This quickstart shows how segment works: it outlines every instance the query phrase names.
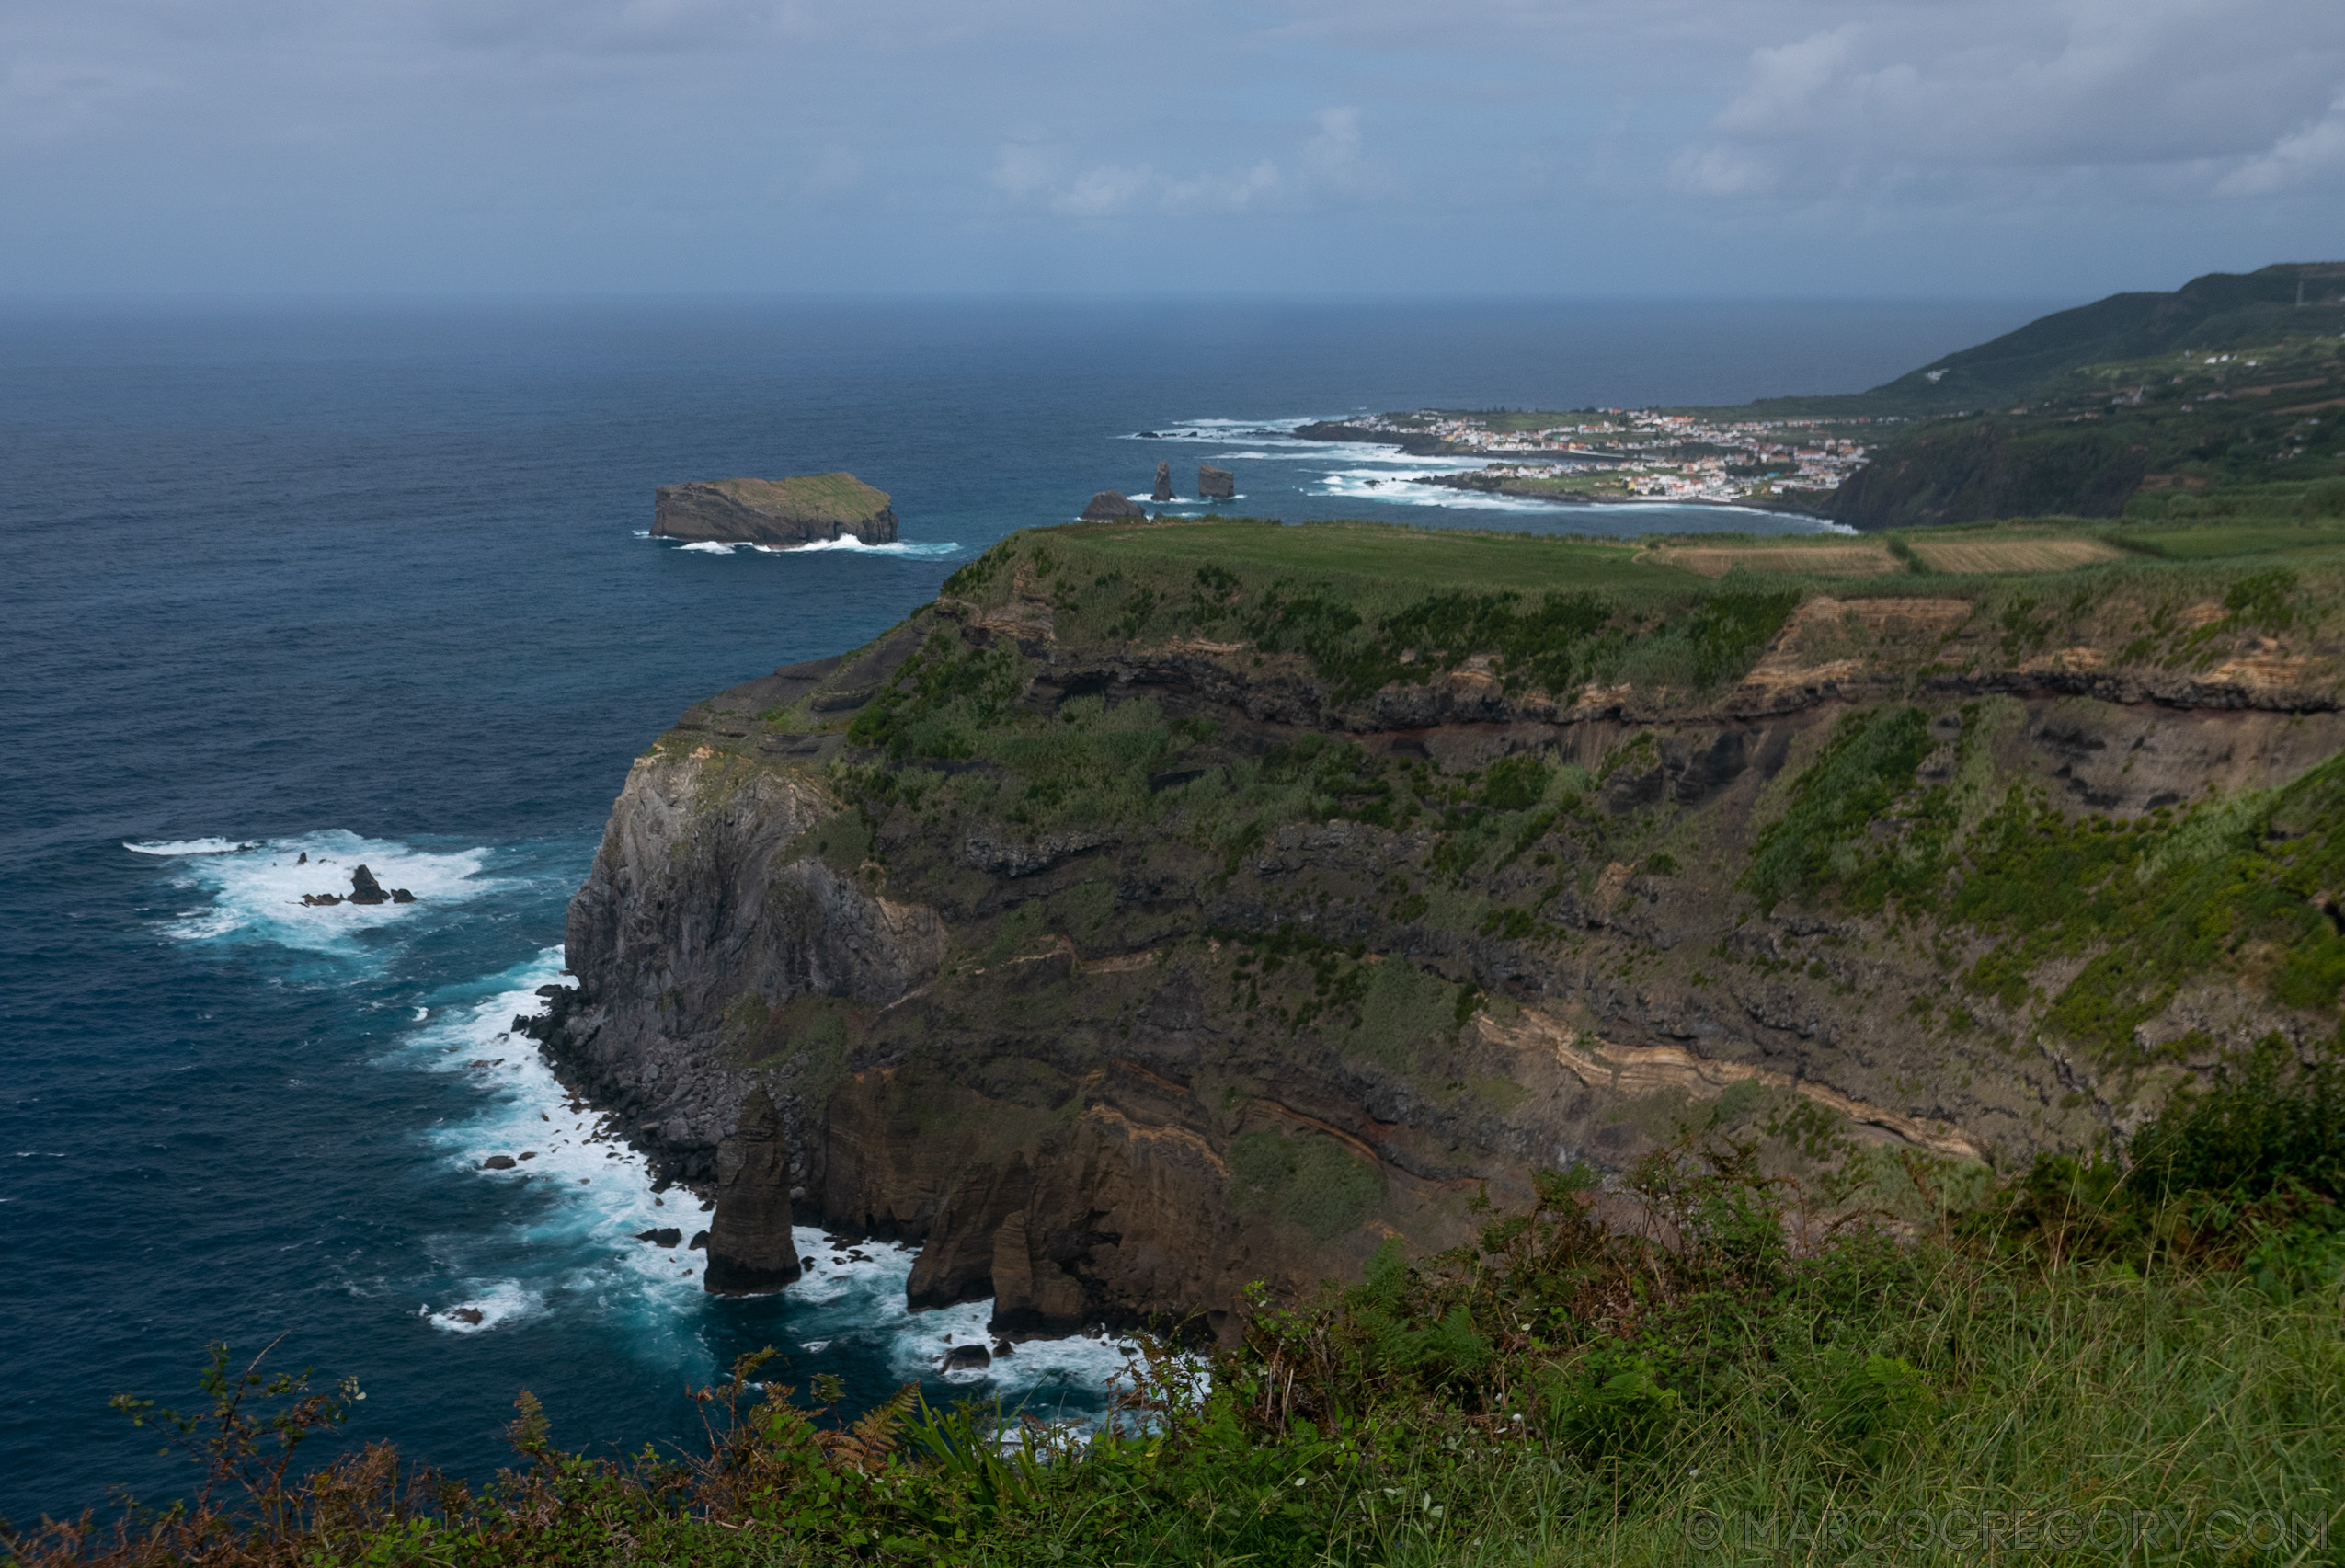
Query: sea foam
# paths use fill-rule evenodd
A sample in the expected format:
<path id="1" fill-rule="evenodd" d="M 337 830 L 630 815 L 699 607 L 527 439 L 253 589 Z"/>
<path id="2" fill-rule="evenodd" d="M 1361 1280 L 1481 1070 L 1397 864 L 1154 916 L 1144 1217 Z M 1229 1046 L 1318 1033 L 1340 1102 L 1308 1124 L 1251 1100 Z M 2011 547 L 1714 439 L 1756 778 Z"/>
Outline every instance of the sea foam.
<path id="1" fill-rule="evenodd" d="M 125 844 L 133 853 L 171 858 L 170 883 L 205 901 L 178 912 L 166 928 L 181 941 L 257 940 L 307 952 L 357 954 L 359 936 L 505 888 L 504 880 L 482 876 L 489 853 L 479 848 L 437 853 L 335 830 L 292 837 L 246 841 L 209 839 Z M 363 864 L 384 888 L 408 888 L 419 901 L 410 904 L 303 906 L 303 895 L 331 894 L 348 899 L 353 869 Z"/>
<path id="2" fill-rule="evenodd" d="M 461 1078 L 473 1091 L 475 1111 L 426 1133 L 452 1179 L 498 1184 L 517 1199 L 511 1223 L 475 1235 L 439 1237 L 434 1251 L 450 1261 L 452 1276 L 422 1313 L 434 1329 L 471 1334 L 584 1312 L 629 1317 L 640 1341 L 664 1342 L 689 1359 L 701 1360 L 709 1315 L 729 1310 L 701 1288 L 705 1253 L 689 1245 L 712 1218 L 686 1187 L 656 1191 L 647 1159 L 626 1144 L 614 1121 L 577 1101 L 555 1079 L 533 1040 L 512 1030 L 514 1017 L 540 1010 L 536 989 L 562 976 L 562 948 L 553 947 L 490 981 L 487 995 L 436 1008 L 405 1036 L 395 1057 L 416 1070 Z M 777 1299 L 789 1311 L 781 1333 L 794 1380 L 825 1369 L 827 1359 L 854 1349 L 878 1356 L 895 1382 L 942 1380 L 1001 1398 L 1005 1407 L 1089 1421 L 1098 1418 L 1137 1347 L 1116 1336 L 1028 1341 L 986 1368 L 942 1373 L 941 1363 L 954 1346 L 991 1343 L 989 1299 L 914 1313 L 904 1290 L 919 1249 L 883 1242 L 833 1241 L 817 1227 L 796 1226 L 792 1238 L 800 1256 L 814 1261 Z M 673 1249 L 639 1240 L 640 1233 L 672 1228 L 683 1233 Z M 498 1154 L 516 1162 L 509 1170 L 486 1166 Z"/>
<path id="3" fill-rule="evenodd" d="M 123 848 L 136 853 L 160 857 L 172 857 L 229 853 L 253 846 L 249 842 L 216 838 L 192 840 L 142 841 L 124 841 Z"/>
<path id="4" fill-rule="evenodd" d="M 852 554 L 900 558 L 938 558 L 958 553 L 962 547 L 957 542 L 922 542 L 900 540 L 873 544 L 849 535 L 836 539 L 813 541 L 795 545 L 769 545 L 745 542 L 699 541 L 672 546 L 681 552 L 725 555 L 744 551 L 769 555 L 790 555 L 818 552 L 844 552 Z M 662 539 L 662 544 L 673 544 Z"/>

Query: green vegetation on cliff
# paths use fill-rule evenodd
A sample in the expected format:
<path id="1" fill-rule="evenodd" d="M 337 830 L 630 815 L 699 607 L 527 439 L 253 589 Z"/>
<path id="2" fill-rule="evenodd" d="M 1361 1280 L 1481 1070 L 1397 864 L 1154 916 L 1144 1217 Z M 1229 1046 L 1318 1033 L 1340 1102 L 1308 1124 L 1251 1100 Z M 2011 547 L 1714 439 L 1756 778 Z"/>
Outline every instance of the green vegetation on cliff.
<path id="1" fill-rule="evenodd" d="M 2225 532 L 2187 522 L 2099 532 L 2044 526 L 1934 532 L 1922 545 L 1935 560 L 2080 562 L 2051 571 L 1939 572 L 1910 547 L 1905 573 L 1833 582 L 1838 616 L 1791 620 L 1817 580 L 1799 568 L 1846 546 L 1796 542 L 1701 544 L 1737 558 L 1719 580 L 1684 569 L 1675 546 L 1230 521 L 1183 527 L 1086 525 L 1012 537 L 946 584 L 955 615 L 1047 614 L 1056 647 L 1183 661 L 1282 693 L 1307 731 L 1239 747 L 1220 719 L 1169 707 L 1159 679 L 1123 694 L 1085 678 L 1037 710 L 1030 692 L 1051 670 L 1016 637 L 975 642 L 946 621 L 844 731 L 885 767 L 841 761 L 873 822 L 994 821 L 1023 834 L 1144 832 L 1227 882 L 1285 827 L 1339 820 L 1428 836 L 1423 853 L 1360 900 L 1398 926 L 1455 919 L 1481 935 L 1571 948 L 1546 906 L 1566 890 L 1584 900 L 1607 863 L 1673 867 L 1700 844 L 1683 808 L 1621 809 L 1617 784 L 1659 764 L 1632 734 L 1609 754 L 1566 767 L 1529 752 L 1457 771 L 1352 738 L 1398 723 L 1418 692 L 1490 716 L 1573 718 L 1594 693 L 1656 717 L 1724 704 L 1771 645 L 1805 668 L 1869 667 L 1879 706 L 1858 707 L 1788 775 L 1733 878 L 1768 913 L 1786 902 L 1932 930 L 1931 949 L 2012 1027 L 2024 1017 L 2113 1064 L 2188 1058 L 2206 1042 L 2185 1028 L 2145 1046 L 2139 1032 L 2195 979 L 2231 976 L 2283 1009 L 2332 1019 L 2345 978 L 2345 942 L 2324 901 L 2345 879 L 2330 831 L 2345 816 L 2333 762 L 2269 790 L 2185 790 L 2121 813 L 2078 807 L 2074 785 L 2013 773 L 2008 753 L 2019 704 L 1985 692 L 2018 679 L 2289 681 L 2330 692 L 2340 671 L 2306 661 L 2345 613 L 2345 531 L 2296 523 Z M 1118 946 L 1104 907 L 1075 937 Z M 1909 602 L 1932 621 L 1899 634 Z"/>
<path id="2" fill-rule="evenodd" d="M 805 521 L 843 525 L 861 521 L 889 507 L 890 496 L 842 471 L 823 474 L 795 475 L 777 480 L 744 478 L 708 482 L 708 487 L 754 509 Z"/>
<path id="3" fill-rule="evenodd" d="M 799 1390 L 770 1352 L 704 1394 L 705 1450 L 591 1459 L 557 1447 L 558 1417 L 524 1392 L 509 1433 L 517 1462 L 482 1488 L 449 1481 L 372 1445 L 307 1475 L 281 1462 L 352 1415 L 358 1390 L 233 1371 L 222 1350 L 205 1384 L 214 1404 L 187 1420 L 128 1397 L 116 1403 L 197 1459 L 205 1482 L 193 1505 L 0 1538 L 23 1568 L 216 1562 L 281 1568 L 340 1565 L 771 1564 L 1447 1565 L 1809 1560 L 1962 1564 L 2019 1554 L 2074 1562 L 2333 1562 L 2345 1517 L 2335 1466 L 2345 1441 L 2345 1102 L 2332 1064 L 2297 1073 L 2269 1049 L 2141 1130 L 2133 1164 L 2049 1161 L 1967 1205 L 1930 1191 L 1932 1219 L 1917 1236 L 1861 1225 L 1811 1234 L 1796 1190 L 1763 1176 L 1735 1142 L 1691 1134 L 1599 1197 L 1586 1171 L 1543 1173 L 1525 1211 L 1488 1216 L 1471 1242 L 1412 1265 L 1388 1245 L 1352 1285 L 1287 1304 L 1257 1299 L 1236 1343 L 1202 1358 L 1150 1343 L 1106 1431 L 1077 1433 L 980 1406 L 932 1410 L 906 1391 L 843 1421 L 836 1379 Z M 1316 1202 L 1342 1207 L 1347 1176 L 1267 1144 L 1248 1152 L 1249 1181 L 1303 1184 Z"/>

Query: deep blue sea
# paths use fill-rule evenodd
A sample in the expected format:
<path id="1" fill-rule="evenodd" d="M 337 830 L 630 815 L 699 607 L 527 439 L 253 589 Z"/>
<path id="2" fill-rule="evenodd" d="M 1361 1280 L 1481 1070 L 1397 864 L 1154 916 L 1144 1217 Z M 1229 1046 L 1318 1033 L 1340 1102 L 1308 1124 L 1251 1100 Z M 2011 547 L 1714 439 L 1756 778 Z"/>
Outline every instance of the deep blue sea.
<path id="1" fill-rule="evenodd" d="M 909 1259 L 884 1248 L 762 1301 L 705 1299 L 690 1253 L 646 1246 L 633 1232 L 698 1218 L 567 1103 L 509 1023 L 559 968 L 563 918 L 630 759 L 695 698 L 778 666 L 858 645 L 931 596 L 945 574 L 1012 528 L 1070 518 L 1095 489 L 1145 490 L 1161 456 L 1186 494 L 1200 459 L 1237 472 L 1239 513 L 1580 532 L 1802 525 L 1759 513 L 1570 509 L 1362 483 L 1441 465 L 1281 437 L 1298 419 L 1420 406 L 1625 406 L 1860 388 L 2028 319 L 2028 304 L 1029 304 L 920 303 L 0 310 L 0 1513 L 19 1523 L 187 1483 L 106 1402 L 117 1391 L 187 1401 L 208 1341 L 360 1379 L 369 1396 L 350 1431 L 469 1474 L 495 1467 L 517 1390 L 541 1396 L 562 1442 L 598 1450 L 683 1441 L 696 1425 L 684 1391 L 746 1347 L 781 1345 L 793 1380 L 835 1370 L 857 1401 L 882 1397 L 983 1322 L 983 1306 L 908 1319 L 899 1289 Z M 729 552 L 646 538 L 658 483 L 843 468 L 892 493 L 905 539 L 896 548 Z M 1112 1347 L 1033 1345 L 968 1392 L 1079 1413 L 1097 1409 Z M 412 906 L 306 910 L 301 893 L 345 890 L 355 862 L 421 896 Z M 482 1172 L 481 1156 L 529 1147 L 541 1158 L 516 1174 Z"/>

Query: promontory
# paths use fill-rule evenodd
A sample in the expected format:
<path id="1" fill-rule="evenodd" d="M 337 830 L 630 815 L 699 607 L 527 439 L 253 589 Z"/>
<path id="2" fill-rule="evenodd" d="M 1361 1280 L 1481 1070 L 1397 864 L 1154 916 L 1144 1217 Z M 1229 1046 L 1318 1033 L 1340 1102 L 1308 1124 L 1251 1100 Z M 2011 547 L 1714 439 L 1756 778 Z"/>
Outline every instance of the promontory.
<path id="1" fill-rule="evenodd" d="M 909 1305 L 991 1299 L 993 1332 L 1015 1336 L 1159 1320 L 1229 1334 L 1250 1281 L 1288 1293 L 1357 1273 L 1387 1241 L 1420 1257 L 1471 1237 L 1480 1199 L 1520 1205 L 1543 1167 L 1619 1176 L 1692 1135 L 1746 1142 L 1757 1171 L 1823 1192 L 1944 1191 L 2124 1134 L 2180 1082 L 2260 1042 L 2311 1050 L 2345 1019 L 2345 519 L 2238 523 L 2037 523 L 1818 538 L 1582 541 L 1369 525 L 1127 521 L 1019 532 L 960 568 L 934 601 L 861 648 L 780 670 L 697 704 L 633 765 L 566 933 L 576 984 L 533 1028 L 571 1085 L 610 1109 L 662 1171 L 715 1198 L 708 1286 L 753 1292 L 787 1281 L 789 1223 L 921 1244 Z"/>
<path id="2" fill-rule="evenodd" d="M 664 486 L 657 489 L 653 536 L 688 541 L 785 546 L 852 538 L 867 544 L 893 543 L 898 534 L 889 495 L 842 471 L 772 480 L 748 477 Z"/>

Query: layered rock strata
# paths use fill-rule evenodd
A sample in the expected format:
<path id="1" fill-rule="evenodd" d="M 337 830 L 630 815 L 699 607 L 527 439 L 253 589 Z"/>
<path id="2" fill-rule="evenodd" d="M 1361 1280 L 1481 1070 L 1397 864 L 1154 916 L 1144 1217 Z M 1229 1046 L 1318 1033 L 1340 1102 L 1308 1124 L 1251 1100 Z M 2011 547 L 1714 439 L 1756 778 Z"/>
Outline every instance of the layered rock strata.
<path id="1" fill-rule="evenodd" d="M 2063 821 L 2148 832 L 2188 801 L 2259 800 L 2345 748 L 2335 649 L 2303 634 L 2224 633 L 2173 664 L 2068 645 L 1952 598 L 1808 599 L 1735 682 L 1700 700 L 1629 682 L 1558 696 L 1502 679 L 1484 657 L 1348 697 L 1303 657 L 1187 633 L 1149 642 L 1085 632 L 1023 555 L 988 593 L 942 600 L 855 655 L 787 668 L 698 705 L 631 771 L 568 930 L 576 988 L 538 1027 L 566 1078 L 619 1115 L 664 1171 L 715 1192 L 709 1288 L 785 1278 L 789 1219 L 920 1244 L 912 1305 L 992 1299 L 996 1332 L 1012 1335 L 1171 1319 L 1218 1333 L 1249 1281 L 1291 1290 L 1353 1271 L 1384 1241 L 1436 1249 L 1472 1232 L 1475 1199 L 1520 1197 L 1537 1169 L 1584 1161 L 1613 1173 L 1703 1127 L 1742 1128 L 1798 1180 L 1867 1149 L 1932 1173 L 2087 1145 L 2131 1124 L 2180 1070 L 2271 1032 L 2309 1041 L 2329 1024 L 2218 977 L 2182 984 L 2138 1026 L 2136 1057 L 2093 1056 L 2045 1029 L 2046 1006 L 2085 960 L 2054 950 L 2014 983 L 1976 980 L 2001 939 L 1923 901 L 1884 910 L 1759 898 L 1745 872 L 1790 803 L 1825 776 L 1850 726 L 1896 716 L 1908 799 L 1977 823 L 2020 799 Z M 994 730 L 1055 738 L 1051 756 L 1144 757 L 1073 818 L 1003 743 L 923 750 L 901 721 L 919 690 L 990 692 Z"/>
<path id="2" fill-rule="evenodd" d="M 871 545 L 895 542 L 898 533 L 890 496 L 842 472 L 771 480 L 752 478 L 688 482 L 657 488 L 653 536 L 692 542 L 743 544 L 779 548 L 851 537 Z"/>

